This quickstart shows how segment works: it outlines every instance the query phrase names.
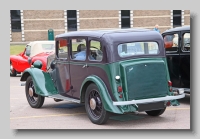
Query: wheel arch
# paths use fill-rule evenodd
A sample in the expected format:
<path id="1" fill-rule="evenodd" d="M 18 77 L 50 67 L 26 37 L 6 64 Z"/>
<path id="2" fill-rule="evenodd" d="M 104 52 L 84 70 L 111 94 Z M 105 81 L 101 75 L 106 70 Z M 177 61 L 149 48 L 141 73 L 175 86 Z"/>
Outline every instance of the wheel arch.
<path id="1" fill-rule="evenodd" d="M 30 75 L 30 73 L 26 71 L 22 74 L 20 81 L 26 81 L 27 79 Z"/>
<path id="2" fill-rule="evenodd" d="M 114 105 L 113 106 L 113 102 L 110 96 L 106 86 L 102 80 L 102 79 L 97 76 L 93 75 L 88 77 L 83 81 L 80 91 L 80 100 L 81 98 L 80 102 L 84 103 L 85 95 L 87 87 L 92 83 L 93 83 L 98 87 L 100 94 L 101 97 L 103 102 L 103 106 L 105 110 L 111 112 L 121 114 L 123 113 L 121 109 L 118 107 Z"/>
<path id="3" fill-rule="evenodd" d="M 87 83 L 86 81 L 84 85 L 83 85 L 81 89 L 81 93 L 80 102 L 83 103 L 85 102 L 85 96 L 87 88 L 90 84 L 95 83 L 92 81 L 87 81 Z"/>
<path id="4" fill-rule="evenodd" d="M 54 84 L 51 77 L 49 73 L 44 72 L 41 70 L 37 68 L 29 68 L 25 70 L 21 77 L 20 81 L 26 81 L 29 76 L 31 76 L 35 87 L 36 93 L 37 94 L 43 96 L 49 96 L 53 95 L 58 94 L 58 92 L 54 85 Z"/>

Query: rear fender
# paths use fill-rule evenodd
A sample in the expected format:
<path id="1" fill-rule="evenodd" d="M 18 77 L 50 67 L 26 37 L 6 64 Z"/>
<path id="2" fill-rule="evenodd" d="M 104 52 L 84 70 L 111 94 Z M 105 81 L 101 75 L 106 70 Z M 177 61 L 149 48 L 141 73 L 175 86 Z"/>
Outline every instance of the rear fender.
<path id="1" fill-rule="evenodd" d="M 36 94 L 43 96 L 49 96 L 53 95 L 58 94 L 58 92 L 54 85 L 53 81 L 49 73 L 48 73 L 36 68 L 29 68 L 25 70 L 22 75 L 20 81 L 26 81 L 29 76 L 31 76 L 33 80 L 34 85 Z"/>
<path id="2" fill-rule="evenodd" d="M 121 114 L 123 113 L 121 108 L 117 107 L 118 106 L 113 105 L 113 102 L 110 96 L 106 86 L 102 80 L 98 77 L 94 75 L 87 77 L 82 84 L 80 91 L 81 95 L 80 93 L 81 102 L 84 102 L 85 94 L 87 88 L 89 84 L 94 83 L 96 84 L 100 92 L 100 95 L 102 99 L 104 108 L 107 112 L 108 111 L 115 113 Z"/>

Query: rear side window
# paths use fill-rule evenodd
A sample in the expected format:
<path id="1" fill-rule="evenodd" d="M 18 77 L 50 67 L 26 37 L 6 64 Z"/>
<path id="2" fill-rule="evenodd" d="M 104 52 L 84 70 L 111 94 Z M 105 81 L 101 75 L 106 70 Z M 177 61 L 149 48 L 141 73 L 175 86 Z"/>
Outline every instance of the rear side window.
<path id="1" fill-rule="evenodd" d="M 158 44 L 155 42 L 130 42 L 132 43 L 127 43 L 119 44 L 118 47 L 118 53 L 120 57 L 127 57 L 135 55 L 157 55 L 159 52 Z"/>
<path id="2" fill-rule="evenodd" d="M 102 61 L 103 57 L 103 54 L 101 45 L 99 41 L 91 40 L 90 43 L 90 50 L 89 57 L 88 57 L 90 61 Z"/>
<path id="3" fill-rule="evenodd" d="M 190 52 L 190 33 L 185 33 L 183 36 L 182 42 L 183 46 L 182 44 L 182 50 L 188 52 Z"/>
<path id="4" fill-rule="evenodd" d="M 178 51 L 178 47 L 179 43 L 178 41 L 179 35 L 175 33 L 176 34 L 171 34 L 164 36 L 165 47 L 166 49 L 166 53 L 177 52 Z"/>

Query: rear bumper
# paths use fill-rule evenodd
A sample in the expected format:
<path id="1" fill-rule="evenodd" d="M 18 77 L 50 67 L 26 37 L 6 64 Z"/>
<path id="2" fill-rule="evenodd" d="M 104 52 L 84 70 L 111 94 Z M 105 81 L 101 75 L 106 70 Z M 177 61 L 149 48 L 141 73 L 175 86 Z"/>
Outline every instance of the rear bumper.
<path id="1" fill-rule="evenodd" d="M 120 105 L 120 106 L 124 105 L 128 105 L 137 104 L 135 105 L 140 104 L 150 103 L 157 102 L 166 101 L 180 99 L 185 97 L 185 96 L 184 92 L 183 94 L 175 96 L 170 96 L 155 98 L 145 99 L 137 100 L 127 101 L 113 102 L 113 105 Z"/>

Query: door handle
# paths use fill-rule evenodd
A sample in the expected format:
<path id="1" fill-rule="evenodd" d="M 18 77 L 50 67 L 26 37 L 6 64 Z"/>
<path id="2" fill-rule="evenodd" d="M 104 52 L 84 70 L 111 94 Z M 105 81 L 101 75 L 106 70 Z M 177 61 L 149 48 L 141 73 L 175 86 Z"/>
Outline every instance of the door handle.
<path id="1" fill-rule="evenodd" d="M 88 67 L 88 65 L 86 63 L 85 66 L 84 64 L 82 68 Z"/>

